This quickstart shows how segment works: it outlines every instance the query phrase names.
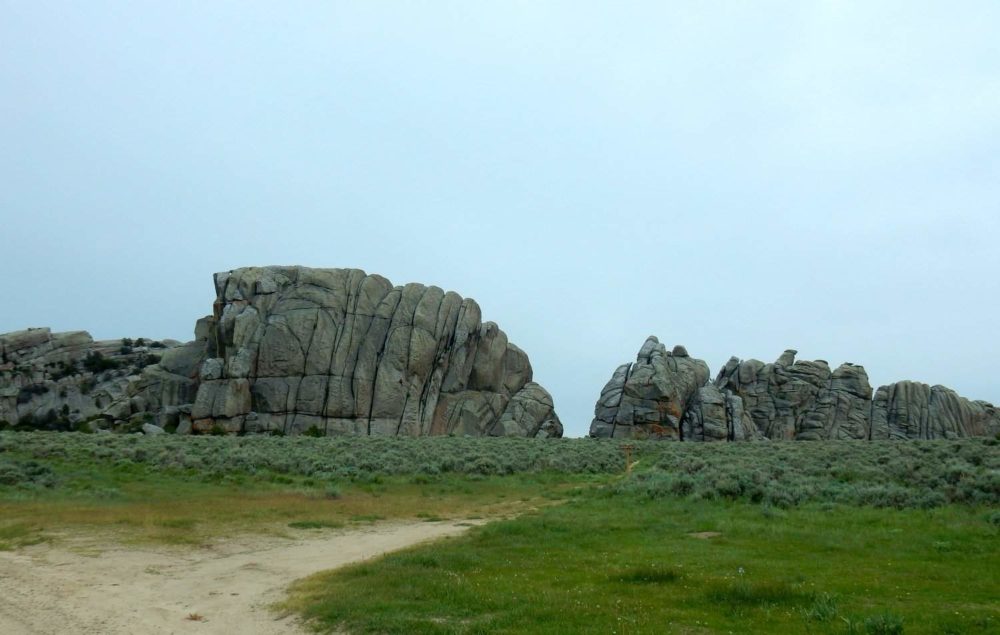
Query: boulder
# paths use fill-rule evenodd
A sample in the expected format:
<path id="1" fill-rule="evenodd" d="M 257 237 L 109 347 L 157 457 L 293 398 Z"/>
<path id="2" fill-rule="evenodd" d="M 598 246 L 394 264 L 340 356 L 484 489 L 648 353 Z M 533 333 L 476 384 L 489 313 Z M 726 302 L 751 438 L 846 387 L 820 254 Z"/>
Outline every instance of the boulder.
<path id="1" fill-rule="evenodd" d="M 532 370 L 526 354 L 508 341 L 506 334 L 493 322 L 482 322 L 480 308 L 474 301 L 433 286 L 412 283 L 396 287 L 383 277 L 352 269 L 314 269 L 302 267 L 250 267 L 217 274 L 214 324 L 208 329 L 201 321 L 196 330 L 206 334 L 205 352 L 196 377 L 198 386 L 191 413 L 194 431 L 221 428 L 241 432 L 266 432 L 418 436 L 435 434 L 525 436 L 562 436 L 562 426 L 554 412 L 550 394 L 532 380 Z"/>

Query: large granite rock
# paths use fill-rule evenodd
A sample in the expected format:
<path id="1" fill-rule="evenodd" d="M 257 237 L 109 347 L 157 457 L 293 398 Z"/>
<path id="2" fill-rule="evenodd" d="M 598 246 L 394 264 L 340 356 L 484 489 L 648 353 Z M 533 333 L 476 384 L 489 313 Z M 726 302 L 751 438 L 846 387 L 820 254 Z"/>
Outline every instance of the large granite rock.
<path id="1" fill-rule="evenodd" d="M 864 367 L 846 362 L 832 371 L 826 361 L 795 361 L 796 351 L 787 349 L 774 363 L 731 358 L 712 383 L 707 383 L 707 368 L 702 361 L 690 359 L 681 346 L 670 355 L 655 338 L 647 339 L 636 364 L 621 365 L 601 393 L 589 434 L 596 437 L 652 438 L 698 441 L 869 439 L 924 439 L 993 436 L 1000 433 L 1000 411 L 990 403 L 965 399 L 950 389 L 907 381 L 881 387 L 874 394 Z"/>
<path id="2" fill-rule="evenodd" d="M 722 390 L 710 383 L 699 389 L 691 405 L 684 414 L 682 440 L 689 441 L 748 441 L 762 438 L 752 420 L 745 411 L 742 398 L 727 390 Z"/>
<path id="3" fill-rule="evenodd" d="M 383 277 L 349 269 L 313 269 L 302 267 L 253 267 L 217 274 L 213 314 L 196 322 L 195 340 L 186 344 L 123 340 L 95 342 L 86 332 L 55 334 L 44 328 L 0 335 L 0 425 L 61 429 L 114 428 L 124 431 L 163 429 L 183 433 L 313 433 L 393 436 L 446 435 L 561 437 L 563 430 L 549 393 L 533 380 L 529 358 L 492 322 L 482 322 L 478 304 L 437 287 L 412 284 L 397 288 Z"/>
<path id="4" fill-rule="evenodd" d="M 870 406 L 872 391 L 864 367 L 845 363 L 832 372 L 826 361 L 795 361 L 796 350 L 787 350 L 773 363 L 765 364 L 757 360 L 742 361 L 732 357 L 716 378 L 715 385 L 741 397 L 745 407 L 760 434 L 770 439 L 868 439 L 870 421 Z"/>
<path id="5" fill-rule="evenodd" d="M 636 362 L 620 366 L 604 388 L 595 408 L 595 417 L 591 425 L 591 436 L 619 438 L 646 438 L 653 437 L 681 440 L 683 416 L 709 377 L 709 369 L 704 361 L 691 358 L 683 347 L 679 346 L 668 352 L 655 336 L 650 336 L 639 351 Z"/>
<path id="6" fill-rule="evenodd" d="M 217 274 L 214 321 L 198 376 L 199 386 L 191 411 L 194 431 L 311 433 L 383 436 L 458 435 L 562 436 L 562 428 L 548 393 L 532 380 L 532 370 L 526 354 L 507 340 L 507 335 L 492 322 L 483 322 L 476 302 L 433 286 L 414 284 L 394 286 L 383 277 L 351 269 L 313 269 L 302 267 L 253 267 Z"/>
<path id="7" fill-rule="evenodd" d="M 903 381 L 879 388 L 875 394 L 872 411 L 871 439 L 923 439 L 956 438 L 975 436 L 994 436 L 1000 433 L 1000 413 L 993 405 L 983 401 L 971 401 L 942 386 L 935 386 L 909 381 Z"/>

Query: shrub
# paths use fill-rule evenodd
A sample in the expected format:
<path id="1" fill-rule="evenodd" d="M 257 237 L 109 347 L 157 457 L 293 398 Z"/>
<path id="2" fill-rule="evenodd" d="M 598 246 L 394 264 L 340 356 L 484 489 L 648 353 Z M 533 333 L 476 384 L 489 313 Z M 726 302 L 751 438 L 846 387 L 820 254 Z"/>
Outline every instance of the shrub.
<path id="1" fill-rule="evenodd" d="M 618 582 L 630 584 L 667 584 L 675 582 L 681 578 L 683 575 L 674 569 L 666 569 L 653 566 L 644 566 L 631 569 L 615 577 Z"/>
<path id="2" fill-rule="evenodd" d="M 35 486 L 50 488 L 56 484 L 55 474 L 49 467 L 32 460 L 26 461 L 14 460 L 0 457 L 0 486 L 12 486 L 22 488 L 28 488 Z"/>
<path id="3" fill-rule="evenodd" d="M 78 372 L 76 362 L 72 361 L 68 362 L 60 361 L 57 370 L 52 374 L 52 378 L 57 381 L 70 376 Z"/>
<path id="4" fill-rule="evenodd" d="M 83 360 L 83 365 L 86 370 L 92 373 L 97 373 L 108 370 L 116 369 L 120 366 L 120 362 L 105 357 L 98 351 L 91 351 Z"/>
<path id="5" fill-rule="evenodd" d="M 835 596 L 827 593 L 821 593 L 814 596 L 812 605 L 804 611 L 805 616 L 811 620 L 819 622 L 829 622 L 838 617 L 839 613 Z"/>
<path id="6" fill-rule="evenodd" d="M 39 383 L 30 384 L 20 389 L 16 400 L 18 405 L 22 405 L 28 403 L 36 396 L 48 393 L 49 389 L 46 385 Z"/>
<path id="7" fill-rule="evenodd" d="M 865 632 L 869 635 L 902 635 L 904 631 L 902 618 L 892 613 L 882 613 L 865 619 L 864 624 Z"/>

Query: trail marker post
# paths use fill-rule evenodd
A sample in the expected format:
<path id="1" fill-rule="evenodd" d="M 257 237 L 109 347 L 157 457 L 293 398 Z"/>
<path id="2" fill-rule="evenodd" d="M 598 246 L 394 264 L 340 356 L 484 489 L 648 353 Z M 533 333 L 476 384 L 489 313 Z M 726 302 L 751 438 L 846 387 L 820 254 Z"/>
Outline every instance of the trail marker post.
<path id="1" fill-rule="evenodd" d="M 633 450 L 635 446 L 631 444 L 625 444 L 621 446 L 625 456 L 625 472 L 626 476 L 630 475 L 632 467 L 631 455 Z"/>

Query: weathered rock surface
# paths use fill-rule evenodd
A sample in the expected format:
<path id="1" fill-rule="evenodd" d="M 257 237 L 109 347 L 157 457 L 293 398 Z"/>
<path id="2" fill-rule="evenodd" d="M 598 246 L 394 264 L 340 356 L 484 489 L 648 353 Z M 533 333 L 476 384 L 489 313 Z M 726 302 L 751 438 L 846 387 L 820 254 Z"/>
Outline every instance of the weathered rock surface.
<path id="1" fill-rule="evenodd" d="M 116 421 L 125 427 L 134 414 L 148 412 L 150 405 L 143 399 L 131 400 L 130 387 L 145 369 L 151 369 L 175 357 L 182 348 L 177 342 L 168 340 L 161 342 L 141 338 L 116 340 L 96 341 L 86 332 L 53 333 L 47 328 L 35 328 L 0 335 L 0 428 L 16 426 L 55 430 L 88 429 L 111 426 Z M 153 419 L 152 413 L 130 429 Z"/>
<path id="2" fill-rule="evenodd" d="M 250 267 L 217 274 L 213 315 L 197 321 L 194 341 L 181 345 L 175 341 L 154 356 L 145 349 L 126 352 L 123 341 L 95 342 L 85 333 L 53 334 L 43 328 L 1 336 L 4 365 L 0 377 L 0 417 L 15 422 L 26 413 L 60 409 L 68 402 L 74 420 L 92 419 L 96 426 L 140 431 L 144 424 L 178 432 L 301 433 L 380 435 L 474 435 L 560 437 L 563 430 L 549 393 L 533 380 L 529 358 L 492 322 L 483 322 L 476 302 L 433 286 L 414 284 L 398 287 L 382 277 L 351 269 L 314 269 L 302 267 Z M 84 400 L 72 387 L 94 378 L 90 374 L 66 383 L 67 389 L 54 397 L 32 396 L 31 403 L 21 404 L 23 391 L 55 381 L 38 370 L 65 359 L 76 363 L 95 350 L 119 370 L 98 376 L 99 386 Z"/>
<path id="3" fill-rule="evenodd" d="M 1000 433 L 1000 413 L 993 405 L 983 401 L 971 401 L 942 386 L 929 386 L 918 382 L 904 381 L 879 388 L 875 395 L 872 410 L 871 439 L 920 439 L 957 438 L 973 436 L 993 436 Z"/>
<path id="4" fill-rule="evenodd" d="M 683 416 L 709 377 L 709 369 L 704 361 L 691 358 L 683 347 L 676 347 L 669 353 L 656 337 L 650 336 L 639 351 L 636 363 L 620 366 L 603 389 L 595 410 L 595 418 L 591 426 L 591 437 L 636 438 L 654 436 L 681 440 Z"/>
<path id="5" fill-rule="evenodd" d="M 796 351 L 788 349 L 773 363 L 731 358 L 710 385 L 706 380 L 695 386 L 676 377 L 692 378 L 701 375 L 653 365 L 650 351 L 657 350 L 657 356 L 669 356 L 655 338 L 649 338 L 640 353 L 638 364 L 619 366 L 598 400 L 590 432 L 594 437 L 657 438 L 698 441 L 866 439 L 929 439 L 996 435 L 1000 430 L 1000 412 L 990 403 L 965 399 L 947 388 L 905 381 L 881 387 L 874 394 L 863 366 L 846 363 L 832 371 L 826 361 L 795 361 Z M 643 416 L 629 416 L 638 390 L 627 388 L 637 366 L 644 368 L 644 377 L 657 379 L 638 383 L 648 389 L 638 407 Z M 680 434 L 672 433 L 678 405 L 682 407 Z M 672 359 L 679 350 L 690 361 L 683 347 L 675 347 Z"/>
<path id="6" fill-rule="evenodd" d="M 743 441 L 756 440 L 762 437 L 751 419 L 744 409 L 743 400 L 728 390 L 722 390 L 710 383 L 699 389 L 691 405 L 684 413 L 682 439 L 688 441 Z"/>
<path id="7" fill-rule="evenodd" d="M 526 354 L 507 340 L 507 336 L 492 322 L 483 323 L 477 303 L 436 287 L 412 284 L 396 288 L 383 277 L 349 269 L 312 269 L 300 267 L 244 268 L 216 275 L 215 325 L 207 348 L 212 351 L 200 368 L 200 383 L 191 414 L 195 431 L 207 431 L 218 426 L 227 431 L 342 434 L 421 436 L 446 434 L 477 435 L 560 436 L 563 432 L 549 394 L 532 380 L 532 370 Z"/>
<path id="8" fill-rule="evenodd" d="M 720 372 L 714 384 L 741 397 L 750 416 L 759 432 L 769 439 L 868 439 L 872 391 L 864 367 L 844 363 L 832 373 L 826 361 L 795 361 L 796 350 L 788 350 L 773 364 L 765 364 L 756 360 L 741 361 L 733 357 Z"/>
<path id="9" fill-rule="evenodd" d="M 412 284 L 397 288 L 383 277 L 349 269 L 312 269 L 301 267 L 243 268 L 215 276 L 217 296 L 213 316 L 200 322 L 197 332 L 205 337 L 200 356 L 193 351 L 189 361 L 197 363 L 197 392 L 190 404 L 190 423 L 181 408 L 179 430 L 242 432 L 264 432 L 418 436 L 447 434 L 472 435 L 562 436 L 562 428 L 548 393 L 532 380 L 532 369 L 525 353 L 507 341 L 506 335 L 492 322 L 483 323 L 477 303 L 436 287 Z"/>

